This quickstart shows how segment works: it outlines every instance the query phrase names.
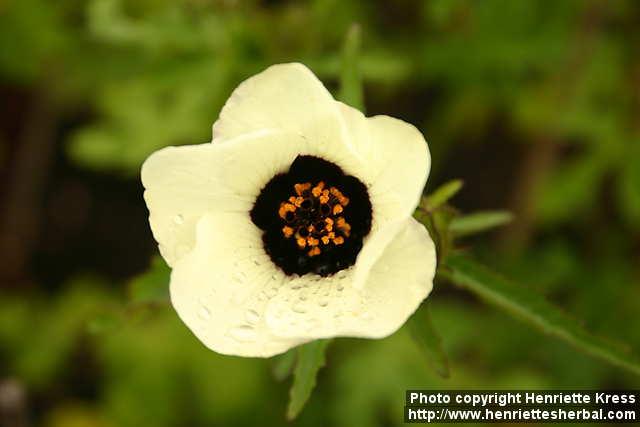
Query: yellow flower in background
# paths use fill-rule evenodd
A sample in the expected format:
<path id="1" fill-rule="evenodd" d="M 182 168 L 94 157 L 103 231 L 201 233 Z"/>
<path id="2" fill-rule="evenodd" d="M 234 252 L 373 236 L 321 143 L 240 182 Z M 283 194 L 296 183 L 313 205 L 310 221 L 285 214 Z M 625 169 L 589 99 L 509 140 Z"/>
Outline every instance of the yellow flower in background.
<path id="1" fill-rule="evenodd" d="M 172 303 L 182 320 L 207 347 L 222 354 L 268 357 L 315 339 L 342 336 L 377 338 L 388 336 L 401 326 L 431 291 L 436 264 L 435 246 L 426 230 L 412 218 L 430 170 L 430 157 L 425 139 L 414 126 L 387 116 L 364 117 L 362 113 L 335 100 L 308 68 L 296 63 L 275 65 L 242 83 L 231 95 L 213 128 L 213 141 L 207 144 L 164 148 L 149 156 L 141 170 L 152 231 L 165 260 L 172 268 L 170 288 Z"/>

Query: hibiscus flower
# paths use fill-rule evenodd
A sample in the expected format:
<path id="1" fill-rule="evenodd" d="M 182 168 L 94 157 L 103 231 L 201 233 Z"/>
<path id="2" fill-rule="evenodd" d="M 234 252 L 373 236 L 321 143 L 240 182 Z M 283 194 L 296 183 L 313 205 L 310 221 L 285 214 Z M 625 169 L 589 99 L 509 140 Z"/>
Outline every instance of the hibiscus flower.
<path id="1" fill-rule="evenodd" d="M 393 334 L 431 292 L 436 263 L 435 247 L 426 229 L 411 217 L 422 195 L 430 167 L 430 153 L 421 132 L 406 122 L 386 116 L 365 117 L 360 111 L 334 100 L 322 84 L 304 64 L 277 64 L 240 84 L 227 101 L 213 127 L 212 143 L 164 148 L 150 155 L 141 169 L 151 228 L 161 254 L 172 269 L 170 284 L 171 301 L 180 318 L 206 346 L 219 353 L 243 356 L 269 357 L 311 340 L 340 336 L 379 338 Z"/>

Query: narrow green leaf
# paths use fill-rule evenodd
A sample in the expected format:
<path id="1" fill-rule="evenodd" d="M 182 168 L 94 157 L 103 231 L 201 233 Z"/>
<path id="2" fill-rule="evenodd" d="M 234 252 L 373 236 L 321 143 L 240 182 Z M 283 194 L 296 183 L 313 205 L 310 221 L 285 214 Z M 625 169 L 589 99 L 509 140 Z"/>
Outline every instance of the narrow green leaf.
<path id="1" fill-rule="evenodd" d="M 478 212 L 453 218 L 449 226 L 450 231 L 457 236 L 464 236 L 483 232 L 508 223 L 513 220 L 513 216 L 510 212 L 504 211 L 486 211 L 484 212 Z"/>
<path id="2" fill-rule="evenodd" d="M 447 182 L 442 185 L 429 195 L 423 198 L 420 206 L 427 211 L 431 211 L 446 203 L 452 197 L 459 192 L 463 185 L 463 181 L 458 179 Z"/>
<path id="3" fill-rule="evenodd" d="M 271 369 L 274 376 L 277 381 L 282 381 L 290 376 L 293 370 L 296 359 L 297 353 L 297 349 L 293 349 L 274 357 L 272 361 Z"/>
<path id="4" fill-rule="evenodd" d="M 448 359 L 443 347 L 441 338 L 434 327 L 431 317 L 429 307 L 426 302 L 412 315 L 408 322 L 409 329 L 411 334 L 418 344 L 425 355 L 430 365 L 438 375 L 444 378 L 448 378 L 450 374 Z"/>
<path id="5" fill-rule="evenodd" d="M 297 361 L 294 372 L 294 377 L 292 386 L 290 390 L 290 398 L 287 413 L 287 418 L 291 420 L 295 419 L 302 409 L 311 395 L 312 391 L 316 384 L 316 378 L 318 371 L 325 365 L 325 353 L 329 340 L 317 340 L 299 347 Z"/>
<path id="6" fill-rule="evenodd" d="M 352 24 L 346 35 L 342 51 L 340 77 L 340 88 L 339 99 L 347 104 L 364 112 L 364 107 L 362 83 L 362 76 L 359 63 L 359 54 L 361 42 L 361 32 L 359 24 Z"/>
<path id="7" fill-rule="evenodd" d="M 577 321 L 570 317 L 532 290 L 511 282 L 463 255 L 457 254 L 448 257 L 445 261 L 445 267 L 439 272 L 456 285 L 466 288 L 490 303 L 526 321 L 546 334 L 562 339 L 578 349 L 611 364 L 625 369 L 640 376 L 640 359 L 622 345 L 597 336 L 589 332 Z"/>
<path id="8" fill-rule="evenodd" d="M 137 276 L 130 281 L 128 289 L 129 293 L 129 301 L 132 303 L 163 303 L 169 301 L 169 282 L 170 270 L 162 258 L 158 256 L 153 258 L 151 265 L 147 271 Z"/>

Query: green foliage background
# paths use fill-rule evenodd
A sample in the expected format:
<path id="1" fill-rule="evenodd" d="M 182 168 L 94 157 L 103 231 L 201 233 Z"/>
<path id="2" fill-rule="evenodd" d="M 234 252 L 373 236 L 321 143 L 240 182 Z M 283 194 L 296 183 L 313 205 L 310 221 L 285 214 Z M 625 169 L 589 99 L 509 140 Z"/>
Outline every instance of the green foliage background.
<path id="1" fill-rule="evenodd" d="M 0 4 L 0 91 L 3 100 L 0 139 L 7 214 L 41 212 L 38 231 L 21 236 L 5 217 L 4 236 L 18 235 L 1 249 L 6 262 L 0 284 L 0 392 L 8 387 L 22 389 L 24 406 L 16 416 L 42 426 L 129 426 L 282 425 L 286 408 L 289 384 L 275 380 L 270 361 L 224 357 L 206 350 L 181 323 L 171 308 L 147 289 L 167 276 L 161 264 L 137 281 L 130 280 L 149 268 L 155 249 L 146 221 L 138 175 L 141 163 L 152 151 L 167 145 L 199 143 L 210 139 L 210 127 L 227 97 L 238 82 L 276 62 L 299 61 L 308 65 L 337 95 L 344 38 L 353 23 L 361 25 L 362 45 L 358 65 L 363 75 L 367 113 L 398 116 L 418 126 L 429 140 L 433 165 L 428 191 L 451 178 L 463 178 L 465 187 L 452 203 L 461 210 L 508 209 L 516 216 L 511 226 L 461 242 L 486 263 L 545 295 L 591 329 L 640 350 L 640 120 L 640 3 L 635 1 L 433 0 L 364 1 L 114 0 L 6 0 Z M 639 378 L 583 355 L 563 343 L 547 338 L 442 281 L 430 296 L 430 312 L 449 359 L 451 377 L 443 380 L 432 371 L 407 327 L 383 341 L 337 339 L 331 345 L 315 393 L 296 423 L 305 426 L 401 425 L 404 389 L 477 387 L 638 388 Z M 16 178 L 33 151 L 49 159 L 32 171 L 33 181 Z M 25 183 L 36 190 L 31 206 L 11 197 Z"/>

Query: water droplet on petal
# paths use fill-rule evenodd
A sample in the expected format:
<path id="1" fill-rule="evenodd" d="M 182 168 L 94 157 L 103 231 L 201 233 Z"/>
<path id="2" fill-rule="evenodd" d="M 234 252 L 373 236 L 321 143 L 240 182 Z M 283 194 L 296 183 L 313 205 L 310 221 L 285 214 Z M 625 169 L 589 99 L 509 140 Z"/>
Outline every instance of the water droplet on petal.
<path id="1" fill-rule="evenodd" d="M 306 312 L 306 307 L 302 304 L 298 303 L 293 305 L 292 310 L 297 313 L 301 313 L 301 314 Z"/>
<path id="2" fill-rule="evenodd" d="M 211 314 L 210 310 L 206 307 L 202 306 L 199 311 L 198 314 L 203 320 L 209 320 L 211 316 Z"/>
<path id="3" fill-rule="evenodd" d="M 256 324 L 260 319 L 260 314 L 259 314 L 254 310 L 250 309 L 245 313 L 245 317 L 248 323 L 252 324 Z"/>
<path id="4" fill-rule="evenodd" d="M 180 214 L 174 216 L 173 220 L 176 225 L 180 225 L 184 223 L 184 217 Z"/>
<path id="5" fill-rule="evenodd" d="M 275 297 L 278 293 L 278 289 L 276 288 L 270 288 L 265 291 L 267 298 L 271 298 Z"/>
<path id="6" fill-rule="evenodd" d="M 325 297 L 321 298 L 318 301 L 319 306 L 324 307 L 326 307 L 329 303 L 329 299 Z"/>
<path id="7" fill-rule="evenodd" d="M 252 326 L 246 325 L 242 325 L 233 328 L 229 330 L 229 336 L 230 336 L 237 341 L 242 342 L 247 342 L 254 341 L 256 337 L 256 333 Z"/>

